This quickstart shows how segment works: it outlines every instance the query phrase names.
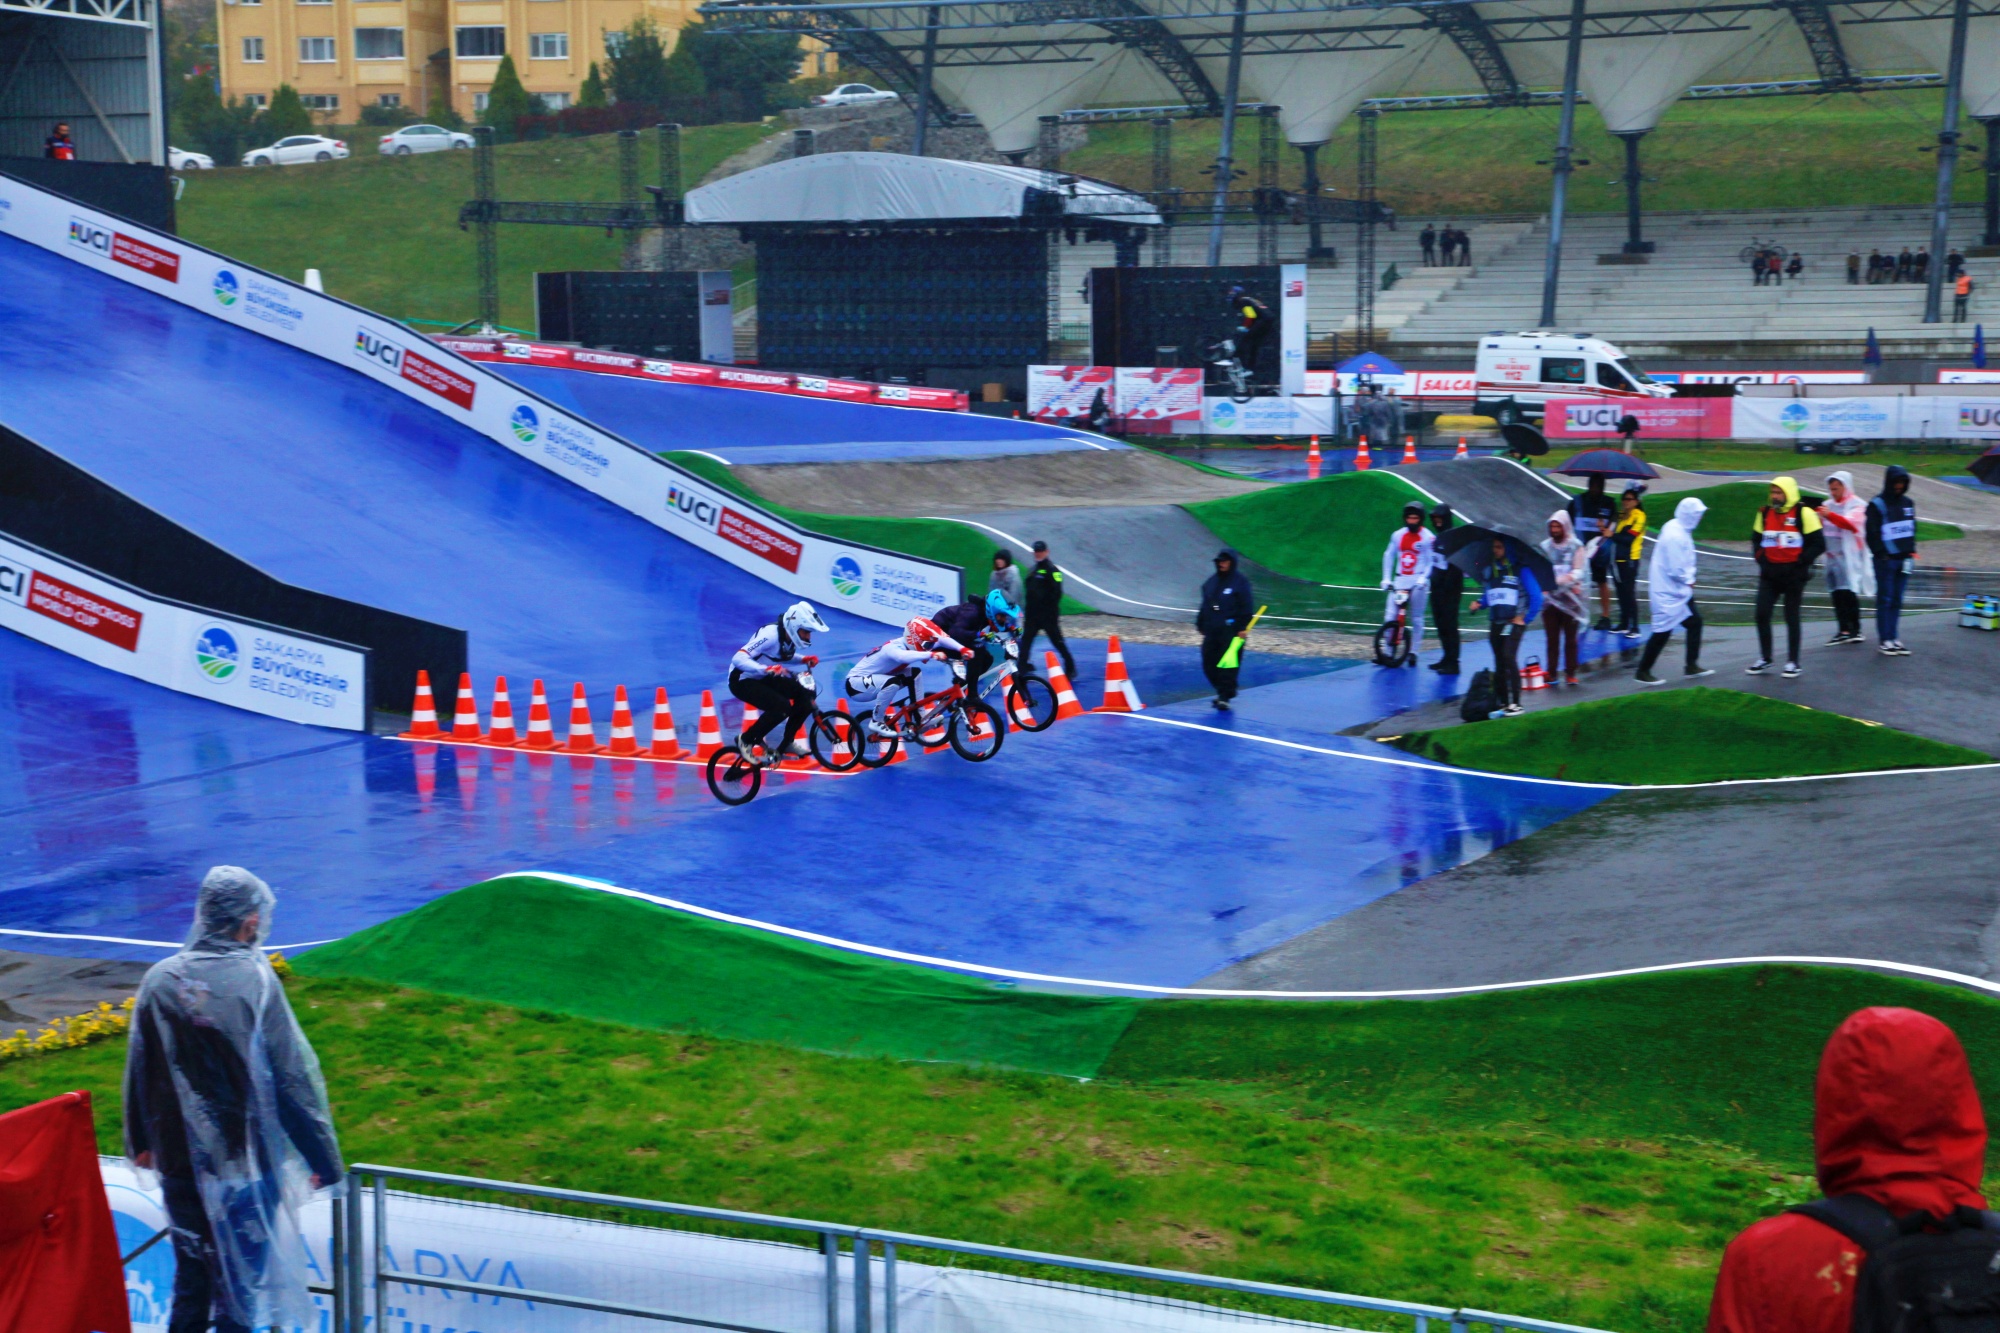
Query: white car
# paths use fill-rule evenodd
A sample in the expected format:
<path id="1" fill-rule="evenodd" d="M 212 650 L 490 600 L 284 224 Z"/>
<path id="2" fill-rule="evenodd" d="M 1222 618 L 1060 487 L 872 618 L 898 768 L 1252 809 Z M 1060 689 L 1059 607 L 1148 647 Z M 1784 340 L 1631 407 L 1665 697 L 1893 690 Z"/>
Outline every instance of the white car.
<path id="1" fill-rule="evenodd" d="M 349 157 L 349 149 L 344 141 L 320 135 L 296 135 L 286 137 L 269 146 L 251 150 L 243 156 L 243 165 L 255 167 L 263 167 L 311 162 L 324 162 Z"/>
<path id="2" fill-rule="evenodd" d="M 180 149 L 169 146 L 169 169 L 176 171 L 203 169 L 212 169 L 214 165 L 213 159 L 207 155 Z"/>
<path id="3" fill-rule="evenodd" d="M 400 128 L 390 134 L 381 137 L 378 144 L 378 152 L 383 155 L 406 155 L 454 149 L 472 149 L 475 139 L 469 134 L 452 131 L 433 124 L 416 124 Z"/>
<path id="4" fill-rule="evenodd" d="M 830 93 L 814 96 L 810 101 L 817 106 L 840 106 L 863 105 L 896 101 L 900 100 L 899 95 L 891 91 L 881 90 L 863 83 L 851 83 L 837 87 Z"/>

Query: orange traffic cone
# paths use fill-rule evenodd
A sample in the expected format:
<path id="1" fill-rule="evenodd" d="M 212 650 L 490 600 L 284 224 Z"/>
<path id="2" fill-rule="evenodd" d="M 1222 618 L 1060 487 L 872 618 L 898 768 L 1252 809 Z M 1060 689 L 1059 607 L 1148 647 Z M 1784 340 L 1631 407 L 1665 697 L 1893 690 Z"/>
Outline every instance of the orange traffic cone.
<path id="1" fill-rule="evenodd" d="M 543 751 L 556 749 L 556 743 L 552 728 L 552 721 L 543 681 L 535 678 L 532 688 L 527 734 L 525 740 L 521 742 L 523 748 Z"/>
<path id="2" fill-rule="evenodd" d="M 853 729 L 848 702 L 844 697 L 837 701 L 837 711 L 840 715 L 840 721 L 837 725 L 837 738 L 832 757 L 836 766 L 848 766 L 854 753 L 850 741 L 853 736 Z"/>
<path id="3" fill-rule="evenodd" d="M 1549 687 L 1548 679 L 1545 671 L 1538 659 L 1531 661 L 1522 671 L 1521 690 L 1525 692 L 1543 690 Z"/>
<path id="4" fill-rule="evenodd" d="M 1467 458 L 1469 454 L 1466 437 L 1461 435 L 1458 440 L 1454 458 L 1459 459 Z"/>
<path id="5" fill-rule="evenodd" d="M 761 717 L 761 710 L 746 702 L 743 706 L 742 715 L 739 731 L 739 746 L 743 737 Z"/>
<path id="6" fill-rule="evenodd" d="M 1021 720 L 1023 716 L 1029 716 L 1024 704 L 1013 700 L 1012 691 L 1015 678 L 1011 667 L 1003 675 L 999 684 L 999 694 L 1007 720 L 1009 732 L 1018 732 L 1024 730 Z"/>
<path id="7" fill-rule="evenodd" d="M 698 739 L 696 758 L 704 761 L 720 750 L 722 743 L 721 729 L 712 691 L 704 689 L 698 728 Z"/>
<path id="8" fill-rule="evenodd" d="M 419 668 L 412 710 L 410 730 L 400 734 L 402 738 L 416 739 L 435 738 L 442 735 L 438 726 L 434 698 L 427 671 Z"/>
<path id="9" fill-rule="evenodd" d="M 597 744 L 584 689 L 580 682 L 574 685 L 573 691 L 568 738 L 564 747 L 567 752 L 578 754 L 592 754 L 600 752 L 602 747 Z"/>
<path id="10" fill-rule="evenodd" d="M 475 698 L 468 673 L 461 673 L 457 694 L 451 738 L 458 741 L 478 742 L 484 738 L 479 719 Z"/>
<path id="11" fill-rule="evenodd" d="M 1051 683 L 1055 690 L 1058 704 L 1056 720 L 1084 715 L 1084 711 L 1054 651 L 1045 651 L 1045 661 Z"/>
<path id="12" fill-rule="evenodd" d="M 1320 476 L 1323 463 L 1320 446 L 1320 437 L 1316 434 L 1309 437 L 1309 445 L 1307 461 L 1308 478 L 1317 480 Z"/>
<path id="13" fill-rule="evenodd" d="M 520 742 L 516 732 L 506 678 L 498 675 L 494 691 L 490 731 L 487 737 L 488 744 L 502 746 L 514 746 Z"/>
<path id="14" fill-rule="evenodd" d="M 657 687 L 655 705 L 652 718 L 652 740 L 650 753 L 654 758 L 675 759 L 685 757 L 687 752 L 679 745 L 667 691 L 662 687 Z"/>
<path id="15" fill-rule="evenodd" d="M 613 710 L 609 741 L 605 751 L 612 755 L 627 756 L 639 754 L 639 748 L 635 736 L 633 719 L 626 687 L 619 685 L 615 688 Z"/>
<path id="16" fill-rule="evenodd" d="M 1405 447 L 1400 461 L 1402 465 L 1410 465 L 1418 462 L 1418 458 L 1413 435 L 1406 435 Z"/>
<path id="17" fill-rule="evenodd" d="M 1369 446 L 1367 437 L 1364 433 L 1359 438 L 1354 467 L 1357 472 L 1371 469 L 1371 462 Z"/>
<path id="18" fill-rule="evenodd" d="M 1104 702 L 1096 712 L 1135 712 L 1142 708 L 1128 675 L 1119 637 L 1114 633 L 1108 639 Z"/>

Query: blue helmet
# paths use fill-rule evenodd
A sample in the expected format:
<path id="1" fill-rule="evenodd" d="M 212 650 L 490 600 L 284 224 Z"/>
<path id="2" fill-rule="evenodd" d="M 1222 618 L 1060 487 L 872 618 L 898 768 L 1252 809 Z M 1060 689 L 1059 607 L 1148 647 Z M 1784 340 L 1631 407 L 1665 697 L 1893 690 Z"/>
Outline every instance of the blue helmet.
<path id="1" fill-rule="evenodd" d="M 1011 631 L 1017 628 L 1021 617 L 1021 612 L 1000 589 L 993 589 L 986 595 L 985 606 L 988 620 L 995 628 L 1005 631 Z"/>

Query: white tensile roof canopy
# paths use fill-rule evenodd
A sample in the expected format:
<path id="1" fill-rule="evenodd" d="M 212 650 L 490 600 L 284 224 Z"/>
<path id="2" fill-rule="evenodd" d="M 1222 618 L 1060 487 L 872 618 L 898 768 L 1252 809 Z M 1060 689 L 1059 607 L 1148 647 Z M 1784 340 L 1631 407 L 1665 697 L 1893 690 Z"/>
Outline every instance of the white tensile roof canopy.
<path id="1" fill-rule="evenodd" d="M 685 219 L 692 224 L 724 225 L 888 222 L 911 223 L 928 221 L 1020 218 L 1028 214 L 1031 191 L 1060 196 L 1064 216 L 1142 225 L 1159 225 L 1161 217 L 1143 197 L 1107 183 L 1019 167 L 876 152 L 840 152 L 789 159 L 730 176 L 687 193 Z"/>

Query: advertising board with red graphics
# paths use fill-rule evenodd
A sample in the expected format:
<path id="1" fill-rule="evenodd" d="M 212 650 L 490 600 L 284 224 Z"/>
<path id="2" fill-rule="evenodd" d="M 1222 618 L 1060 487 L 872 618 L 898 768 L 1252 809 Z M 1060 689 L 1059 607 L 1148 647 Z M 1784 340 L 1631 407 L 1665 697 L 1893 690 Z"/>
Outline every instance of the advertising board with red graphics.
<path id="1" fill-rule="evenodd" d="M 230 617 L 153 596 L 0 533 L 0 626 L 102 667 L 184 693 L 248 711 L 302 723 L 358 731 L 367 729 L 367 651 L 358 648 Z"/>
<path id="2" fill-rule="evenodd" d="M 1550 440 L 1605 439 L 1618 437 L 1618 424 L 1628 413 L 1640 422 L 1639 437 L 1643 440 L 1674 439 L 1731 439 L 1735 424 L 1733 408 L 1738 400 L 1731 398 L 1648 399 L 1551 398 L 1546 405 L 1543 432 Z"/>
<path id="3" fill-rule="evenodd" d="M 1029 417 L 1039 420 L 1081 419 L 1089 413 L 1097 395 L 1102 392 L 1109 415 L 1118 415 L 1116 396 L 1116 368 L 1108 366 L 1031 365 L 1027 369 L 1027 408 Z"/>
<path id="4" fill-rule="evenodd" d="M 1202 418 L 1204 371 L 1200 368 L 1120 368 L 1116 370 L 1114 399 L 1119 418 L 1129 426 L 1155 422 L 1198 421 Z"/>
<path id="5" fill-rule="evenodd" d="M 350 369 L 791 595 L 807 597 L 891 625 L 959 600 L 959 568 L 813 534 L 745 500 L 729 500 L 731 519 L 725 528 L 719 496 L 690 472 L 507 380 L 481 362 L 554 366 L 670 381 L 935 409 L 966 409 L 965 394 L 920 386 L 847 384 L 743 367 L 674 363 L 505 338 L 428 340 L 397 322 L 181 240 L 84 206 L 9 176 L 0 175 L 0 232 L 229 325 Z M 109 654 L 127 651 L 72 624 L 56 628 Z M 16 600 L 18 618 L 54 627 L 54 620 Z M 98 617 L 91 628 L 110 635 L 122 632 L 115 617 Z M 146 612 L 137 631 L 142 656 L 152 629 L 152 612 Z M 676 496 L 709 516 L 706 522 L 689 521 Z M 263 692 L 264 673 L 247 672 L 245 691 Z M 331 697 L 326 688 L 294 682 L 284 687 Z M 110 601 L 143 612 L 142 604 L 104 590 Z M 102 591 L 67 579 L 88 593 Z"/>

